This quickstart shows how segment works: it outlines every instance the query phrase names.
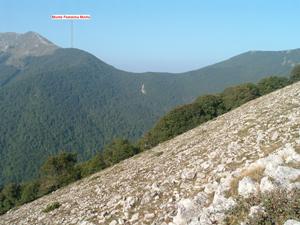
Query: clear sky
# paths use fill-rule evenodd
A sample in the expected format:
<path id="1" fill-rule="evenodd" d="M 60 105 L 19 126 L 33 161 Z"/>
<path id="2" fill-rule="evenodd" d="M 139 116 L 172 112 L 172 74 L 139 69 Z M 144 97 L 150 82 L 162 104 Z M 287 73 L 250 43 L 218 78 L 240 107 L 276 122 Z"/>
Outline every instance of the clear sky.
<path id="1" fill-rule="evenodd" d="M 300 1 L 294 0 L 0 0 L 0 32 L 12 31 L 17 32 L 36 31 L 61 47 L 70 47 L 70 25 L 68 21 L 52 21 L 49 17 L 53 14 L 89 14 L 93 17 L 91 21 L 75 21 L 75 38 L 74 43 L 75 47 L 88 51 L 115 67 L 129 71 L 157 71 L 180 72 L 199 68 L 219 61 L 249 50 L 279 50 L 300 48 L 300 31 L 299 27 L 300 17 Z"/>

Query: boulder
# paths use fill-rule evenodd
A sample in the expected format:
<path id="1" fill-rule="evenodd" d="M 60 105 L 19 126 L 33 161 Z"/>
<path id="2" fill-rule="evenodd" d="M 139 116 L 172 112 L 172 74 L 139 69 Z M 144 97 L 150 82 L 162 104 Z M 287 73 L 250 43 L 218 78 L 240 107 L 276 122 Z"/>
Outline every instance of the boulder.
<path id="1" fill-rule="evenodd" d="M 261 179 L 260 186 L 260 190 L 262 193 L 266 193 L 269 192 L 274 191 L 274 190 L 276 187 L 269 178 L 270 177 L 264 177 Z"/>
<path id="2" fill-rule="evenodd" d="M 285 166 L 279 166 L 274 170 L 268 170 L 267 172 L 269 176 L 273 178 L 277 181 L 282 184 L 288 184 L 293 181 L 297 180 L 300 176 L 300 169 L 297 169 Z"/>
<path id="3" fill-rule="evenodd" d="M 250 177 L 244 177 L 243 179 L 239 181 L 238 190 L 238 194 L 246 198 L 251 197 L 249 196 L 255 195 L 258 191 L 258 184 L 253 181 Z"/>
<path id="4" fill-rule="evenodd" d="M 283 224 L 286 225 L 300 225 L 300 222 L 295 220 L 288 220 Z"/>
<path id="5" fill-rule="evenodd" d="M 197 212 L 197 208 L 194 202 L 190 199 L 183 199 L 179 201 L 177 205 L 178 209 L 176 216 L 173 219 L 173 223 L 177 225 L 185 225 L 194 217 L 196 212 Z"/>

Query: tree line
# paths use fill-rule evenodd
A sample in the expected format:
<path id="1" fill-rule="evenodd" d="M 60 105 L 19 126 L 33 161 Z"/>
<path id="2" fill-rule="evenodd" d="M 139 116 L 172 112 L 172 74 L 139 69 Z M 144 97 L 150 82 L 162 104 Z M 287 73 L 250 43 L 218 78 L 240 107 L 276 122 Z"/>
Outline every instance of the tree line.
<path id="1" fill-rule="evenodd" d="M 82 162 L 77 162 L 77 155 L 71 152 L 65 152 L 63 151 L 56 155 L 50 156 L 43 164 L 40 169 L 38 178 L 21 184 L 13 183 L 6 184 L 4 187 L 0 187 L 0 215 L 14 207 L 32 201 L 57 189 L 82 178 L 111 166 L 123 160 L 133 156 L 143 151 L 153 147 L 162 142 L 170 139 L 201 124 L 233 109 L 251 100 L 286 86 L 295 82 L 300 81 L 300 66 L 297 66 L 292 70 L 290 78 L 272 76 L 261 80 L 256 84 L 248 83 L 239 85 L 225 89 L 222 93 L 211 95 L 206 95 L 198 97 L 193 103 L 181 106 L 172 110 L 159 120 L 153 128 L 149 131 L 136 143 L 131 143 L 127 140 L 121 139 L 116 139 L 106 146 L 88 161 Z"/>

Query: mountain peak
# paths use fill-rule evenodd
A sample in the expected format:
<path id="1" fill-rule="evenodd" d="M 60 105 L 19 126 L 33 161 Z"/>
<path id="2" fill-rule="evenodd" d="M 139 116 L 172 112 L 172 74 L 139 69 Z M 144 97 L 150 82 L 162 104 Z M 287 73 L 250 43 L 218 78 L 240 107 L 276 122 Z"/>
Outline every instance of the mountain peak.
<path id="1" fill-rule="evenodd" d="M 40 43 L 38 44 L 49 45 L 54 45 L 54 44 L 45 38 L 41 35 L 35 32 L 31 31 L 24 33 L 23 36 L 26 37 L 30 38 L 37 41 L 38 42 Z"/>
<path id="2" fill-rule="evenodd" d="M 30 30 L 29 32 L 23 33 L 24 34 L 12 32 L 0 33 L 0 55 L 4 54 L 8 56 L 7 60 L 7 64 L 18 66 L 22 65 L 22 59 L 28 56 L 39 56 L 46 55 L 50 54 L 59 47 L 54 44 L 39 34 Z"/>

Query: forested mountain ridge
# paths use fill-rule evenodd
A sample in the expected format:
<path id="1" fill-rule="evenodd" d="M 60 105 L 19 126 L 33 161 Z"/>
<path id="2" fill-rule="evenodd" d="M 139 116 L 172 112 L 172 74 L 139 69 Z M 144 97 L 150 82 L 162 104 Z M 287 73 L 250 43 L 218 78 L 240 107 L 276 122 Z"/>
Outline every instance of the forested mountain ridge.
<path id="1" fill-rule="evenodd" d="M 245 82 L 255 82 L 262 78 L 272 74 L 287 75 L 291 69 L 293 64 L 300 62 L 300 50 L 276 52 L 249 52 L 214 65 L 198 70 L 180 74 L 158 73 L 131 73 L 114 68 L 90 54 L 78 49 L 64 49 L 56 46 L 36 33 L 30 32 L 25 35 L 29 54 L 25 55 L 24 45 L 9 43 L 15 47 L 11 48 L 2 47 L 7 45 L 2 44 L 0 50 L 0 156 L 0 184 L 6 183 L 10 181 L 22 181 L 36 176 L 38 169 L 47 156 L 62 150 L 77 152 L 80 159 L 88 159 L 114 137 L 121 137 L 136 140 L 146 131 L 151 128 L 155 121 L 175 106 L 190 102 L 200 95 L 220 91 L 229 86 Z M 3 33 L 0 37 L 0 43 L 4 43 L 3 38 Z"/>
<path id="2" fill-rule="evenodd" d="M 293 49 L 295 50 L 273 51 L 250 51 L 240 54 L 229 59 L 200 69 L 184 73 L 190 79 L 191 83 L 190 85 L 201 83 L 201 88 L 208 92 L 212 92 L 222 91 L 226 85 L 226 87 L 247 82 L 256 82 L 264 77 L 275 75 L 284 76 L 288 74 L 294 66 L 300 63 L 300 49 Z"/>

